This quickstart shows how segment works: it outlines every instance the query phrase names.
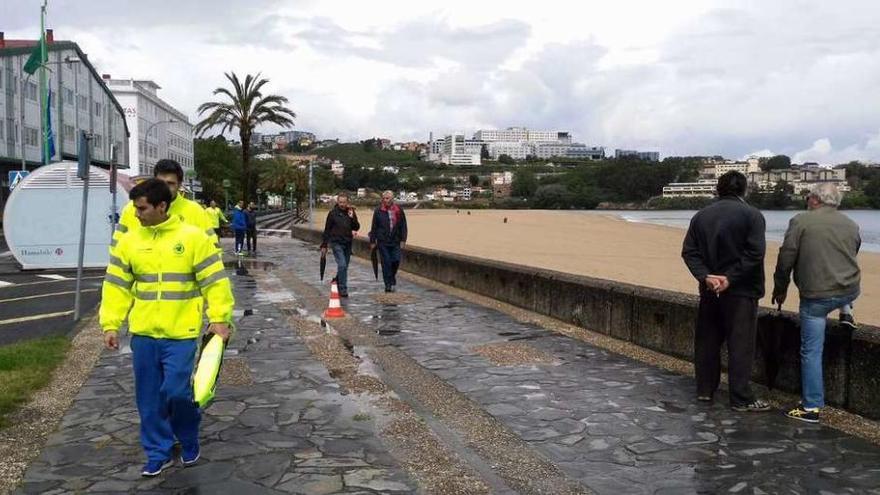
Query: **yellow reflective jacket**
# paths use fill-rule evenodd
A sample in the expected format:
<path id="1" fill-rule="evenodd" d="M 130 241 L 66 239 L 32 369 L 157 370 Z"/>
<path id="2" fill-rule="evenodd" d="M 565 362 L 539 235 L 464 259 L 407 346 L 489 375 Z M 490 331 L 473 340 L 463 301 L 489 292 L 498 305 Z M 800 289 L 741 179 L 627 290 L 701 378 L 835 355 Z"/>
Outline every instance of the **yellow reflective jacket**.
<path id="1" fill-rule="evenodd" d="M 227 223 L 227 220 L 222 211 L 219 207 L 207 207 L 205 210 L 207 214 L 209 219 L 212 223 L 214 229 L 220 228 L 221 223 Z"/>
<path id="2" fill-rule="evenodd" d="M 104 331 L 118 330 L 127 317 L 130 333 L 157 338 L 180 339 L 198 338 L 201 328 L 204 308 L 207 301 L 207 315 L 211 323 L 231 323 L 234 304 L 231 285 L 220 256 L 209 238 L 203 230 L 183 223 L 178 216 L 170 216 L 168 220 L 157 226 L 136 228 L 121 236 L 108 265 L 102 290 L 102 301 L 100 309 L 100 323 Z"/>
<path id="3" fill-rule="evenodd" d="M 188 199 L 179 194 L 172 201 L 167 212 L 169 216 L 178 216 L 186 224 L 202 229 L 210 238 L 218 253 L 222 253 L 222 249 L 216 235 L 212 221 L 205 209 L 196 202 Z M 117 226 L 110 244 L 110 254 L 115 256 L 114 249 L 123 234 L 133 229 L 142 228 L 136 216 L 136 211 L 132 201 L 129 201 L 123 209 Z"/>

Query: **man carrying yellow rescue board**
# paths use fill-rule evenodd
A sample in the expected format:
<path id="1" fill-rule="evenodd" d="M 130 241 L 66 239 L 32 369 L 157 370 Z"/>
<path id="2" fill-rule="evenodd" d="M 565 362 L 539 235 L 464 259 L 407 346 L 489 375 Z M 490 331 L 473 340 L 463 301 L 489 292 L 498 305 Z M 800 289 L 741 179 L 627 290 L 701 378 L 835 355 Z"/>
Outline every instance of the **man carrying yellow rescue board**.
<path id="1" fill-rule="evenodd" d="M 169 215 L 168 208 L 173 199 L 170 189 L 161 179 L 149 179 L 134 187 L 129 194 L 140 225 L 119 237 L 112 251 L 103 286 L 100 321 L 107 349 L 119 349 L 118 330 L 127 318 L 132 350 L 136 400 L 141 423 L 141 442 L 148 458 L 142 472 L 143 476 L 155 476 L 173 464 L 172 451 L 176 438 L 182 446 L 181 459 L 184 466 L 195 464 L 199 457 L 198 431 L 201 415 L 193 395 L 192 376 L 203 312 L 207 313 L 210 323 L 206 331 L 228 340 L 234 302 L 230 282 L 214 243 L 204 229 L 185 224 L 178 215 Z"/>

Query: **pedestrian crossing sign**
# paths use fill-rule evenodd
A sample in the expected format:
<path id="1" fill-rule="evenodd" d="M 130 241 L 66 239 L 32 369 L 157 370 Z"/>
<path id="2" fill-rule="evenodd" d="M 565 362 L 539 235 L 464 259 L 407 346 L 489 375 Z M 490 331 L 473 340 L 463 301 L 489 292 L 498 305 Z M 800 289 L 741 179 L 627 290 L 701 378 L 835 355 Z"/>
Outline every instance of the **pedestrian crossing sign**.
<path id="1" fill-rule="evenodd" d="M 19 182 L 30 173 L 25 170 L 12 170 L 8 172 L 8 178 L 9 190 L 12 191 Z"/>

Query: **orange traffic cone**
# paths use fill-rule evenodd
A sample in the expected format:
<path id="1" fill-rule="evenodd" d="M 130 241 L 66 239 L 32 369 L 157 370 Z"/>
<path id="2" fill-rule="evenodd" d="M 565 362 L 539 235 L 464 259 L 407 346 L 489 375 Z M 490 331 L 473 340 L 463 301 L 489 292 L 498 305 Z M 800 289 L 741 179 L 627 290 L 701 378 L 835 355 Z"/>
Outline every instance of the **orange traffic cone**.
<path id="1" fill-rule="evenodd" d="M 341 306 L 339 293 L 336 280 L 334 279 L 331 284 L 331 290 L 328 309 L 324 313 L 324 318 L 341 318 L 345 317 L 345 313 Z"/>

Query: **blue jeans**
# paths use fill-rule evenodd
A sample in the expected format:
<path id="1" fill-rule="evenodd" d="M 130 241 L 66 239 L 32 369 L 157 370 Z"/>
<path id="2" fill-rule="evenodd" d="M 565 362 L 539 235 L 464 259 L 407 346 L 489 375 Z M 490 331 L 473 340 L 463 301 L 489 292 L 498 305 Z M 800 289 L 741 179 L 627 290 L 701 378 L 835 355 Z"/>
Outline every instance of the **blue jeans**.
<path id="1" fill-rule="evenodd" d="M 348 293 L 347 280 L 347 272 L 352 252 L 352 245 L 349 243 L 332 243 L 331 246 L 337 267 L 336 279 L 340 293 Z"/>
<path id="2" fill-rule="evenodd" d="M 383 280 L 386 287 L 397 285 L 396 276 L 401 260 L 401 251 L 399 243 L 387 244 L 378 243 L 377 247 L 379 251 L 382 268 Z"/>
<path id="3" fill-rule="evenodd" d="M 235 238 L 234 251 L 237 253 L 242 251 L 244 247 L 244 242 L 246 231 L 244 230 L 238 230 L 234 230 Z"/>
<path id="4" fill-rule="evenodd" d="M 801 327 L 801 351 L 802 405 L 806 408 L 820 408 L 824 406 L 823 353 L 827 315 L 833 311 L 851 303 L 860 295 L 856 294 L 819 299 L 811 299 L 801 298 L 799 312 Z"/>
<path id="5" fill-rule="evenodd" d="M 198 452 L 198 432 L 201 414 L 194 402 L 192 383 L 192 377 L 198 339 L 159 339 L 137 335 L 131 337 L 136 401 L 140 418 L 140 428 L 141 442 L 149 461 L 163 461 L 171 458 L 175 437 L 179 440 L 185 453 Z"/>

